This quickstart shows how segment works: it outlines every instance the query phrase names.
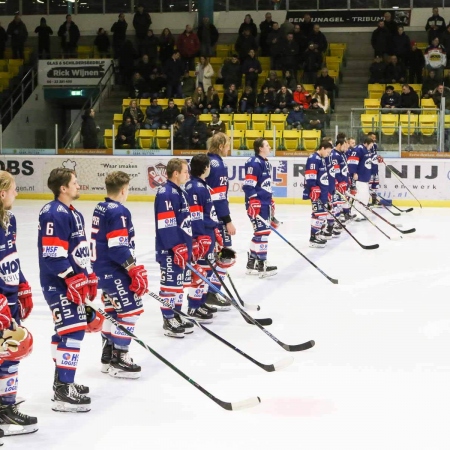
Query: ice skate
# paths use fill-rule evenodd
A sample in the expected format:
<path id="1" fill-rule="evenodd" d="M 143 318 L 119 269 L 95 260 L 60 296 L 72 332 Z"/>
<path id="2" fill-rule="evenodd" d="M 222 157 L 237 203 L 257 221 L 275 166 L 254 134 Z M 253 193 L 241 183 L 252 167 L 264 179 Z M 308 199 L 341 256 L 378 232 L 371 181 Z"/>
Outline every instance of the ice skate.
<path id="1" fill-rule="evenodd" d="M 113 348 L 111 361 L 108 370 L 109 375 L 116 378 L 136 379 L 140 377 L 141 373 L 141 367 L 133 362 L 133 359 L 129 356 L 129 352 L 126 350 L 117 349 Z"/>

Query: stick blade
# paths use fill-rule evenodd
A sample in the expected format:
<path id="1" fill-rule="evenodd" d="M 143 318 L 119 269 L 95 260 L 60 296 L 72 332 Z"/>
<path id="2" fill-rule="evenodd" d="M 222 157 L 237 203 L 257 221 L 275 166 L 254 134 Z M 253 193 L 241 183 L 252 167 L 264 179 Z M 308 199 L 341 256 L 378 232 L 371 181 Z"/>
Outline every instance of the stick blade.
<path id="1" fill-rule="evenodd" d="M 258 397 L 254 397 L 238 402 L 226 402 L 220 401 L 219 404 L 225 409 L 231 411 L 235 411 L 249 408 L 254 407 L 260 404 L 261 402 L 260 398 Z"/>
<path id="2" fill-rule="evenodd" d="M 260 324 L 260 325 L 265 326 L 270 326 L 273 322 L 274 321 L 270 318 L 265 318 L 261 319 L 256 319 L 254 320 Z"/>
<path id="3" fill-rule="evenodd" d="M 363 245 L 362 248 L 368 250 L 378 249 L 380 247 L 379 244 L 374 244 L 372 245 Z"/>
<path id="4" fill-rule="evenodd" d="M 302 344 L 294 345 L 292 345 L 282 344 L 282 347 L 286 350 L 290 352 L 294 352 L 307 350 L 315 346 L 315 342 L 316 341 L 312 340 Z"/>
<path id="5" fill-rule="evenodd" d="M 294 359 L 292 356 L 288 356 L 288 357 L 282 359 L 278 361 L 273 364 L 274 370 L 277 371 L 281 370 L 287 367 L 293 363 Z"/>
<path id="6" fill-rule="evenodd" d="M 412 208 L 409 208 L 401 212 L 403 212 L 408 213 L 414 210 L 414 208 L 410 207 Z"/>
<path id="7" fill-rule="evenodd" d="M 414 228 L 407 230 L 397 230 L 399 231 L 403 234 L 408 234 L 416 232 L 416 229 Z"/>
<path id="8" fill-rule="evenodd" d="M 338 280 L 330 277 L 327 278 L 334 284 L 338 284 Z"/>

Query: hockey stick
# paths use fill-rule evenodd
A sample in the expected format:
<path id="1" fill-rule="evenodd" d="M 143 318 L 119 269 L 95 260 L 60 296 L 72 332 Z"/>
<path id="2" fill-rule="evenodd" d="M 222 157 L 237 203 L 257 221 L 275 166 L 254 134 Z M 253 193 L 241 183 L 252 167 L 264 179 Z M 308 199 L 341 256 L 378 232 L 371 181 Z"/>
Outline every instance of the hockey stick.
<path id="1" fill-rule="evenodd" d="M 255 310 L 259 311 L 260 310 L 260 306 L 259 305 L 249 304 L 244 302 L 241 298 L 235 286 L 229 273 L 227 271 L 227 277 L 238 299 L 242 306 L 246 308 L 251 310 Z"/>
<path id="2" fill-rule="evenodd" d="M 187 263 L 186 266 L 201 279 L 208 284 L 211 289 L 215 292 L 221 295 L 227 300 L 234 304 L 242 312 L 240 313 L 244 315 L 267 335 L 279 345 L 287 351 L 293 352 L 306 350 L 314 346 L 315 342 L 312 340 L 301 344 L 293 345 L 289 345 L 282 342 L 273 335 L 257 322 L 245 311 L 236 303 L 234 299 L 231 299 L 223 293 L 206 278 L 201 274 L 189 263 Z"/>
<path id="3" fill-rule="evenodd" d="M 375 215 L 394 228 L 398 231 L 403 234 L 409 234 L 415 232 L 416 230 L 417 229 L 413 228 L 406 230 L 402 230 L 400 229 L 395 225 L 390 222 L 382 216 L 373 210 L 368 207 L 362 202 L 358 199 L 350 194 L 346 194 L 349 198 L 353 199 L 363 206 L 366 209 L 370 211 Z"/>
<path id="4" fill-rule="evenodd" d="M 298 253 L 305 259 L 323 275 L 331 282 L 334 284 L 338 284 L 338 280 L 333 278 L 329 276 L 301 252 L 273 227 L 265 220 L 259 215 L 256 217 L 269 227 L 283 240 Z"/>
<path id="5" fill-rule="evenodd" d="M 393 207 L 399 211 L 403 213 L 408 213 L 414 210 L 415 209 L 411 207 L 405 210 L 397 207 L 397 206 L 392 203 L 392 207 Z M 386 201 L 385 197 L 384 199 L 380 194 L 377 194 L 381 199 Z"/>
<path id="6" fill-rule="evenodd" d="M 268 372 L 271 372 L 282 369 L 288 366 L 293 362 L 293 358 L 289 356 L 283 359 L 272 364 L 264 364 L 256 360 L 223 338 L 212 331 L 194 318 L 183 312 L 175 310 L 167 300 L 165 300 L 153 292 L 148 292 L 148 294 L 166 307 L 172 309 L 176 315 L 177 314 L 183 317 L 193 323 L 198 327 L 202 329 L 212 336 L 250 361 L 263 369 Z"/>
<path id="7" fill-rule="evenodd" d="M 369 207 L 372 206 L 380 206 L 385 209 L 390 213 L 395 216 L 401 216 L 401 214 L 393 211 L 389 209 L 386 205 L 382 204 L 378 199 L 376 199 L 377 203 L 374 205 L 369 205 Z"/>
<path id="8" fill-rule="evenodd" d="M 361 243 L 359 241 L 348 229 L 345 224 L 338 219 L 331 211 L 327 210 L 319 198 L 319 201 L 322 206 L 338 223 L 350 236 L 352 239 L 356 241 L 361 248 L 368 250 L 377 249 L 379 248 L 379 244 L 368 245 L 364 245 Z"/>
<path id="9" fill-rule="evenodd" d="M 162 356 L 149 346 L 142 341 L 108 314 L 100 308 L 95 305 L 90 300 L 86 299 L 86 304 L 91 307 L 105 318 L 115 325 L 119 329 L 124 333 L 129 336 L 140 345 L 146 349 L 162 362 L 173 370 L 221 407 L 229 411 L 242 409 L 258 405 L 261 401 L 259 397 L 254 397 L 238 402 L 226 402 L 219 399 L 213 395 L 192 379 Z"/>
<path id="10" fill-rule="evenodd" d="M 402 179 L 398 176 L 396 172 L 394 171 L 383 161 L 383 163 L 390 172 L 397 178 L 408 191 L 419 204 L 421 209 L 422 207 L 422 206 L 420 202 L 414 195 L 408 187 L 403 183 Z"/>
<path id="11" fill-rule="evenodd" d="M 214 274 L 217 279 L 221 285 L 225 290 L 228 296 L 234 300 L 234 302 L 232 302 L 233 306 L 237 305 L 237 301 L 236 300 L 231 293 L 228 288 L 222 280 L 219 274 L 216 269 L 211 262 L 207 258 L 206 260 L 207 262 Z M 265 318 L 261 319 L 254 319 L 255 321 L 264 326 L 267 326 L 272 324 L 273 322 L 271 318 Z M 252 324 L 254 323 L 250 321 L 241 313 L 242 316 L 247 323 Z M 241 312 L 241 308 L 237 308 L 240 312 Z M 241 300 L 241 304 L 243 303 Z"/>

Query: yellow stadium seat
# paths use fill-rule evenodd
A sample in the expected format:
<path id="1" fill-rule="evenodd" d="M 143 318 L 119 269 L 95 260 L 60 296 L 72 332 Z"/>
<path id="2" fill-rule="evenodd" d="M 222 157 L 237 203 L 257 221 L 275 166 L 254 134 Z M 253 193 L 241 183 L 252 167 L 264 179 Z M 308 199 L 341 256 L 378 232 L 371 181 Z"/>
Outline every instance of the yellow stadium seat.
<path id="1" fill-rule="evenodd" d="M 139 132 L 138 137 L 138 141 L 140 148 L 145 149 L 150 149 L 154 148 L 155 144 L 154 143 L 154 139 L 156 135 L 157 130 L 144 130 L 140 129 Z"/>
<path id="2" fill-rule="evenodd" d="M 410 87 L 413 88 L 416 93 L 418 93 L 419 97 L 421 96 L 422 86 L 422 84 L 409 84 Z"/>
<path id="3" fill-rule="evenodd" d="M 270 69 L 270 57 L 259 57 L 258 59 L 261 65 L 262 70 L 265 71 L 269 71 Z M 267 75 L 266 76 L 267 78 Z"/>
<path id="4" fill-rule="evenodd" d="M 450 127 L 450 114 L 446 114 L 445 117 L 445 129 L 449 129 Z"/>
<path id="5" fill-rule="evenodd" d="M 285 130 L 286 126 L 286 122 L 287 114 L 271 114 L 270 119 L 271 124 L 271 128 L 275 127 L 278 130 Z"/>
<path id="6" fill-rule="evenodd" d="M 117 129 L 119 125 L 121 125 L 123 122 L 123 114 L 121 114 L 115 113 L 113 117 L 113 121 L 114 125 L 116 128 Z"/>
<path id="7" fill-rule="evenodd" d="M 303 84 L 304 89 L 310 93 L 313 93 L 315 90 L 314 84 Z"/>
<path id="8" fill-rule="evenodd" d="M 171 138 L 170 130 L 165 130 L 160 129 L 156 130 L 155 138 L 154 140 L 155 148 L 160 149 L 166 149 L 170 148 L 170 136 Z"/>
<path id="9" fill-rule="evenodd" d="M 140 109 L 145 113 L 146 108 L 149 107 L 151 102 L 150 99 L 140 99 L 139 104 Z"/>
<path id="10" fill-rule="evenodd" d="M 271 129 L 267 129 L 263 131 L 263 135 L 264 139 L 266 139 L 271 147 L 275 149 L 284 149 L 286 148 L 282 148 L 282 142 L 283 130 L 276 130 L 274 134 L 274 132 L 273 128 Z M 274 143 L 274 135 L 275 137 L 275 146 Z"/>
<path id="11" fill-rule="evenodd" d="M 284 130 L 283 133 L 283 143 L 286 149 L 290 151 L 297 150 L 301 150 L 302 145 L 301 144 L 302 130 L 298 130 L 297 129 L 293 130 Z"/>
<path id="12" fill-rule="evenodd" d="M 251 115 L 246 113 L 244 114 L 240 113 L 238 114 L 234 114 L 233 117 L 233 123 L 234 129 L 239 130 L 246 130 L 250 128 L 251 119 Z"/>
<path id="13" fill-rule="evenodd" d="M 326 62 L 326 67 L 330 70 L 332 70 L 338 73 L 338 77 L 340 72 L 341 66 L 339 62 L 339 61 L 334 60 L 330 60 Z"/>
<path id="14" fill-rule="evenodd" d="M 379 115 L 377 114 L 361 114 L 361 128 L 364 134 L 366 134 L 377 129 L 379 120 Z"/>
<path id="15" fill-rule="evenodd" d="M 215 84 L 213 85 L 215 92 L 216 90 L 216 93 L 220 95 L 223 94 L 224 90 L 224 85 L 220 84 Z"/>
<path id="16" fill-rule="evenodd" d="M 252 114 L 251 117 L 252 125 L 252 129 L 257 130 L 264 130 L 268 128 L 269 128 L 270 122 L 270 118 L 269 114 Z"/>
<path id="17" fill-rule="evenodd" d="M 0 59 L 0 72 L 7 72 L 8 70 L 8 60 L 4 59 Z"/>
<path id="18" fill-rule="evenodd" d="M 243 149 L 244 130 L 234 130 L 228 129 L 226 133 L 232 140 L 232 148 L 235 149 Z"/>
<path id="19" fill-rule="evenodd" d="M 380 100 L 385 91 L 385 85 L 383 84 L 368 84 L 368 98 L 372 99 L 376 99 Z"/>
<path id="20" fill-rule="evenodd" d="M 390 136 L 394 135 L 397 132 L 399 120 L 398 119 L 398 115 L 394 114 L 382 114 L 381 119 L 381 130 L 383 134 Z"/>
<path id="21" fill-rule="evenodd" d="M 334 43 L 329 43 L 329 49 L 337 49 L 337 48 L 346 50 L 347 48 L 347 44 L 345 43 L 340 43 L 332 42 Z"/>
<path id="22" fill-rule="evenodd" d="M 426 136 L 430 136 L 436 133 L 438 124 L 438 115 L 434 114 L 421 114 L 419 118 L 419 130 L 422 135 Z"/>
<path id="23" fill-rule="evenodd" d="M 433 100 L 434 99 L 427 99 L 423 98 L 422 100 L 421 98 L 421 103 L 422 113 L 426 115 L 430 114 L 432 115 L 436 114 L 437 110 L 437 108 Z"/>
<path id="24" fill-rule="evenodd" d="M 418 125 L 418 115 L 416 114 L 400 114 L 399 117 L 399 125 L 400 123 L 402 130 L 401 128 L 402 135 L 412 135 L 416 133 Z"/>
<path id="25" fill-rule="evenodd" d="M 9 59 L 8 61 L 8 65 L 11 66 L 22 66 L 24 64 L 24 60 L 22 59 Z"/>
<path id="26" fill-rule="evenodd" d="M 302 130 L 302 145 L 308 151 L 317 149 L 319 145 L 321 137 L 321 133 L 320 130 Z"/>
<path id="27" fill-rule="evenodd" d="M 168 99 L 166 98 L 158 98 L 158 105 L 162 107 L 163 109 L 167 108 L 168 104 Z"/>
<path id="28" fill-rule="evenodd" d="M 253 145 L 254 141 L 259 138 L 263 137 L 263 130 L 247 130 L 245 131 L 244 140 L 244 144 L 247 148 L 251 150 L 254 148 Z"/>
<path id="29" fill-rule="evenodd" d="M 77 52 L 78 54 L 78 58 L 81 59 L 88 59 L 93 57 L 93 50 L 94 50 L 92 46 L 78 46 Z"/>
<path id="30" fill-rule="evenodd" d="M 373 114 L 377 112 L 380 108 L 380 100 L 378 99 L 366 99 L 368 98 L 364 99 L 364 106 L 366 114 Z"/>
<path id="31" fill-rule="evenodd" d="M 199 121 L 204 123 L 206 124 L 210 123 L 212 119 L 212 115 L 210 114 L 200 114 L 199 119 Z"/>
<path id="32" fill-rule="evenodd" d="M 112 129 L 106 129 L 105 128 L 103 137 L 104 139 L 104 146 L 109 149 L 113 148 L 113 138 Z M 115 130 L 115 135 L 117 135 L 117 127 Z"/>
<path id="33" fill-rule="evenodd" d="M 181 99 L 175 98 L 173 100 L 175 105 L 177 105 L 180 110 L 184 105 L 185 103 L 185 99 Z"/>

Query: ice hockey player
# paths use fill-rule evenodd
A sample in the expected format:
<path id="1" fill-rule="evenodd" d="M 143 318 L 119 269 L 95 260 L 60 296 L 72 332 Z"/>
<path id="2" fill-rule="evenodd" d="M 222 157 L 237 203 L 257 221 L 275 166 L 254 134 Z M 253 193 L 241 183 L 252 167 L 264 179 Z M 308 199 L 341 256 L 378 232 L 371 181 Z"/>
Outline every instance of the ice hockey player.
<path id="1" fill-rule="evenodd" d="M 91 260 L 93 269 L 99 278 L 99 286 L 102 290 L 102 298 L 107 312 L 130 332 L 134 333 L 136 322 L 143 311 L 142 296 L 148 291 L 148 284 L 147 273 L 143 265 L 137 265 L 135 257 L 135 244 L 134 240 L 135 232 L 130 211 L 122 204 L 128 199 L 130 176 L 122 171 L 108 173 L 105 182 L 107 197 L 95 207 L 92 220 L 91 239 Z M 128 350 L 132 339 L 119 328 L 106 319 L 102 327 L 102 354 L 101 358 L 102 372 L 107 373 L 113 377 L 135 379 L 140 377 L 141 367 L 133 362 Z"/>
<path id="2" fill-rule="evenodd" d="M 22 271 L 16 247 L 17 231 L 16 218 L 10 210 L 17 195 L 16 184 L 12 175 L 5 171 L 0 171 L 0 247 L 2 251 L 0 282 L 0 335 L 4 336 L 0 340 L 0 436 L 7 435 L 32 433 L 38 430 L 37 418 L 23 414 L 18 411 L 17 393 L 19 374 L 18 376 L 19 361 L 32 351 L 32 338 L 28 331 L 18 326 L 26 319 L 32 311 L 33 305 L 31 288 L 26 280 Z M 8 352 L 8 344 L 5 340 L 7 336 L 24 330 L 30 337 L 21 344 L 20 355 L 10 355 L 14 352 Z M 16 335 L 15 340 L 22 340 Z"/>
<path id="3" fill-rule="evenodd" d="M 254 141 L 254 149 L 255 155 L 247 160 L 245 164 L 245 179 L 243 185 L 243 189 L 245 196 L 245 206 L 253 228 L 253 234 L 248 255 L 247 269 L 246 273 L 252 275 L 257 275 L 261 278 L 273 276 L 277 274 L 277 267 L 267 265 L 268 241 L 271 230 L 269 225 L 273 216 L 275 215 L 275 203 L 273 199 L 272 186 L 272 167 L 268 159 L 271 149 L 267 139 L 259 138 Z M 257 217 L 260 216 L 263 220 Z"/>
<path id="4" fill-rule="evenodd" d="M 167 165 L 167 183 L 158 189 L 154 203 L 156 238 L 156 260 L 160 266 L 160 290 L 159 295 L 170 303 L 175 310 L 181 310 L 184 292 L 185 281 L 190 277 L 190 271 L 186 271 L 186 263 L 192 262 L 192 250 L 193 246 L 191 222 L 191 216 L 186 194 L 182 187 L 189 179 L 188 165 L 186 161 L 178 158 L 172 158 Z M 176 318 L 173 309 L 161 306 L 164 334 L 169 337 L 183 338 L 185 334 L 191 333 L 193 324 L 180 317 Z"/>
<path id="5" fill-rule="evenodd" d="M 373 139 L 366 137 L 361 145 L 359 145 L 350 152 L 348 160 L 348 164 L 351 180 L 350 193 L 367 206 L 370 197 L 369 188 L 369 184 L 372 174 L 372 159 L 371 152 L 373 145 Z M 357 213 L 356 221 L 366 220 L 361 214 Z"/>
<path id="6" fill-rule="evenodd" d="M 43 207 L 39 213 L 38 243 L 40 282 L 44 296 L 52 313 L 56 333 L 52 337 L 52 352 L 56 365 L 56 371 L 54 385 L 54 401 L 53 410 L 63 412 L 86 412 L 90 410 L 91 399 L 86 394 L 90 392 L 88 387 L 74 383 L 81 345 L 87 326 L 85 306 L 86 297 L 93 301 L 96 297 L 98 280 L 91 268 L 89 249 L 86 238 L 84 219 L 71 203 L 79 197 L 79 186 L 75 172 L 67 168 L 55 168 L 50 173 L 47 184 L 54 196 L 54 200 Z"/>
<path id="7" fill-rule="evenodd" d="M 215 133 L 207 142 L 208 156 L 210 160 L 210 172 L 205 181 L 211 189 L 211 194 L 216 212 L 219 222 L 219 230 L 222 236 L 223 246 L 227 248 L 232 246 L 232 238 L 236 233 L 236 229 L 231 218 L 228 197 L 228 191 L 229 185 L 227 164 L 223 161 L 227 156 L 230 149 L 230 139 L 225 133 Z M 206 304 L 221 311 L 227 311 L 231 309 L 231 304 L 226 300 L 209 291 L 208 294 Z M 217 271 L 222 281 L 226 275 L 226 269 L 222 267 L 217 267 Z M 222 287 L 220 282 L 214 275 L 210 281 L 218 288 Z"/>
<path id="8" fill-rule="evenodd" d="M 380 199 L 378 198 L 379 184 L 379 164 L 383 163 L 384 159 L 378 154 L 378 146 L 376 142 L 377 137 L 375 132 L 368 132 L 368 137 L 373 140 L 373 146 L 371 152 L 372 165 L 371 178 L 369 182 L 369 188 L 371 199 L 370 207 L 380 206 Z"/>
<path id="9" fill-rule="evenodd" d="M 330 155 L 332 148 L 332 144 L 325 140 L 320 143 L 319 149 L 309 156 L 306 163 L 305 172 L 305 185 L 303 195 L 304 200 L 310 199 L 312 204 L 311 223 L 310 247 L 321 248 L 325 247 L 327 240 L 322 237 L 321 232 L 325 228 L 326 224 L 327 211 L 325 209 L 325 205 L 331 200 L 329 192 L 329 182 L 325 159 Z"/>

